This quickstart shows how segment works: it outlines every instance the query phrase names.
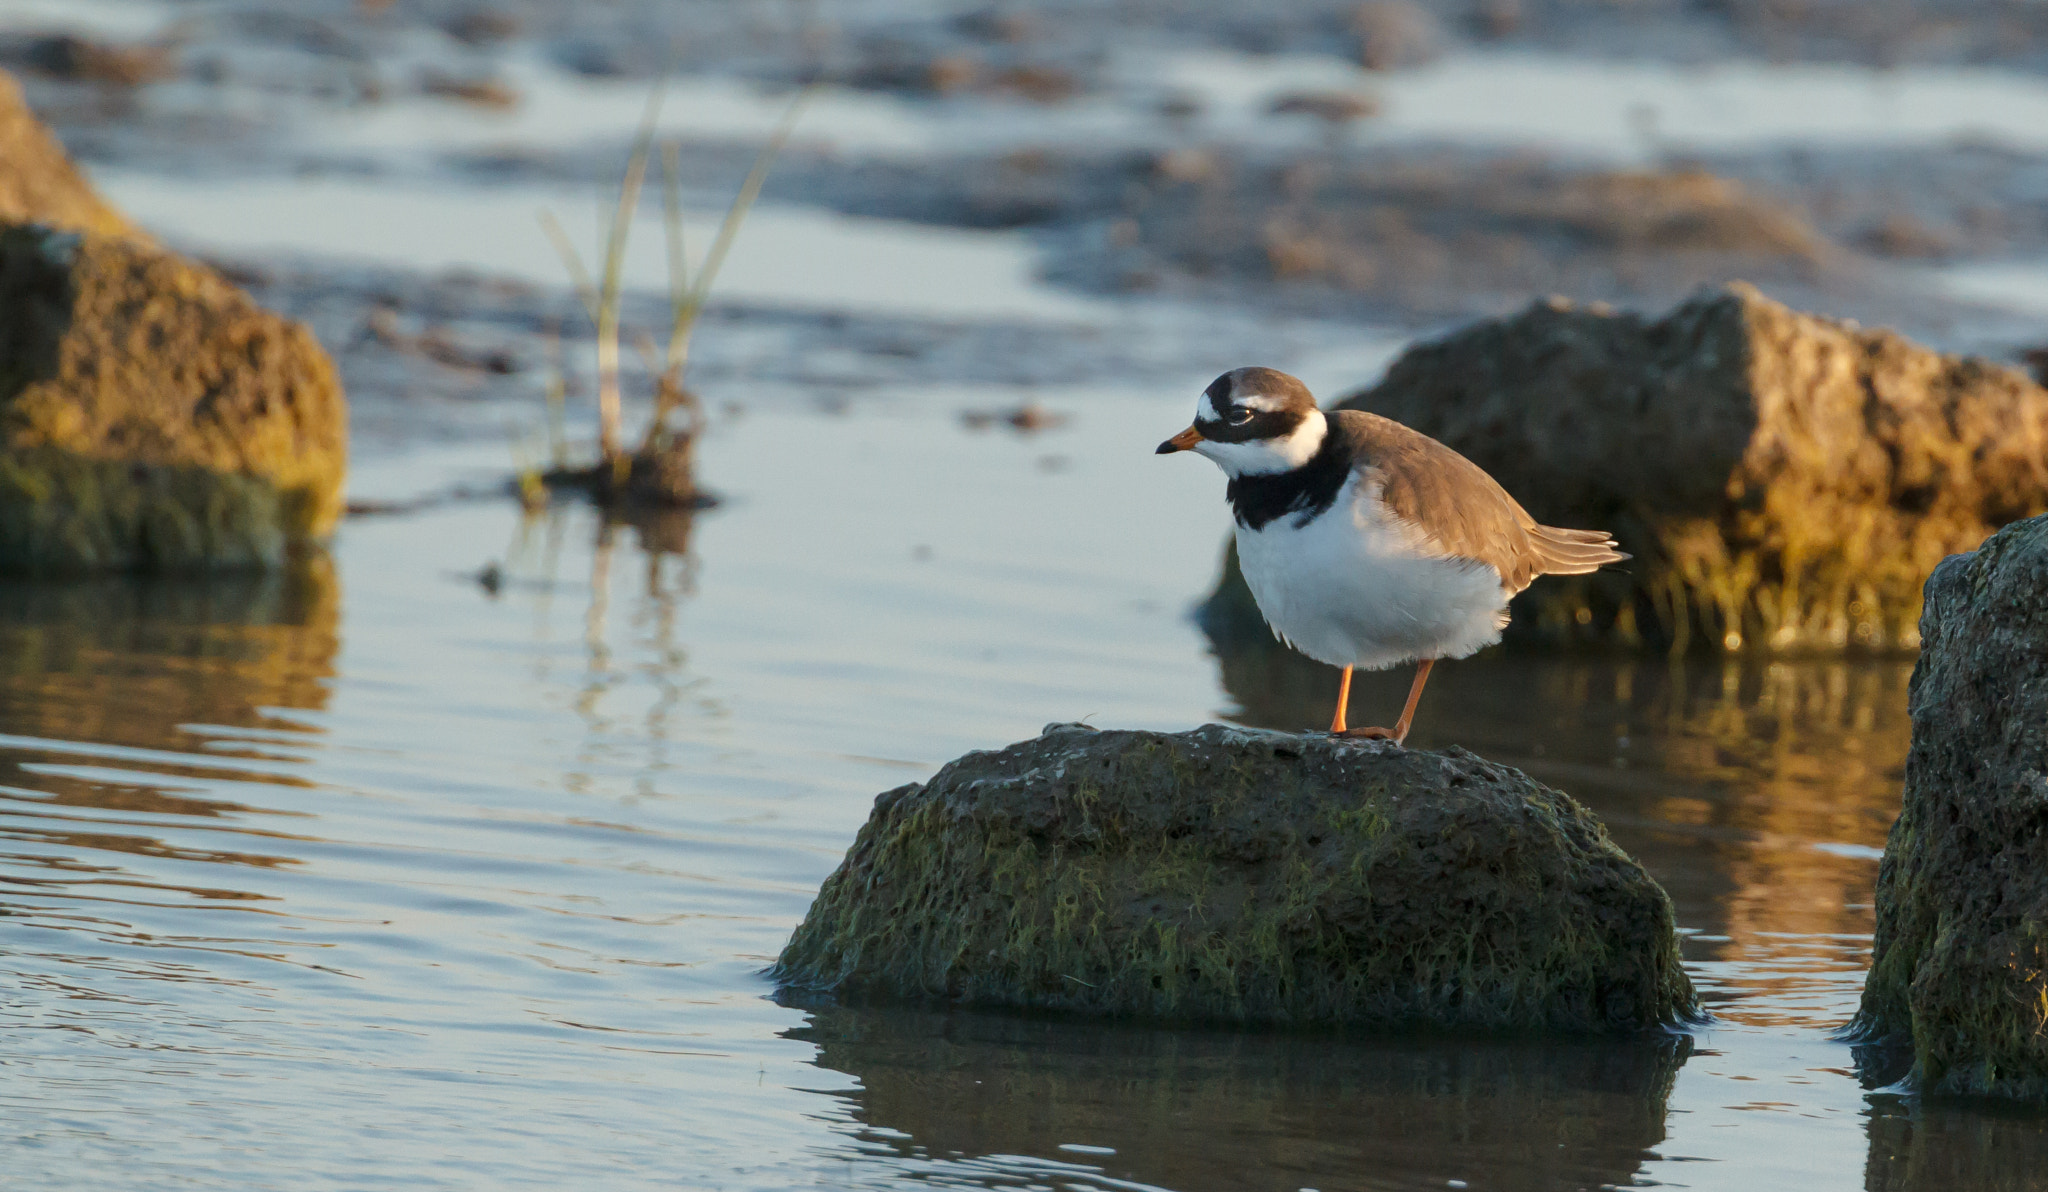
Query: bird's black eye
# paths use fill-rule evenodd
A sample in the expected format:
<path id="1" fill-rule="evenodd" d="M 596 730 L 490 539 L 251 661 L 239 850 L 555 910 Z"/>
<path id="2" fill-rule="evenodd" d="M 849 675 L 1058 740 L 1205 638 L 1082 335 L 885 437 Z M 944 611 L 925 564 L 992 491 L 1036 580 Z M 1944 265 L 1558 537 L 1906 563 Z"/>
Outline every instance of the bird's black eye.
<path id="1" fill-rule="evenodd" d="M 1227 424 L 1234 426 L 1241 426 L 1249 422 L 1253 417 L 1253 412 L 1245 408 L 1237 408 L 1230 411 L 1226 417 Z"/>

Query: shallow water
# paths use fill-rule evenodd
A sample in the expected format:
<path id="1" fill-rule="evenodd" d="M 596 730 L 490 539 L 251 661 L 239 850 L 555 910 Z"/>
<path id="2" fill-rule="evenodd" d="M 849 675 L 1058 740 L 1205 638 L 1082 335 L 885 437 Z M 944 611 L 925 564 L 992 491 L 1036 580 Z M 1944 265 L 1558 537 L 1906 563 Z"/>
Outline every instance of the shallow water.
<path id="1" fill-rule="evenodd" d="M 1737 665 L 1501 656 L 1444 667 L 1424 706 L 1417 744 L 1461 743 L 1532 771 L 1592 804 L 1674 895 L 1690 967 L 1717 1020 L 1687 1035 L 1626 1043 L 1455 1042 L 1157 1030 L 987 1015 L 784 1008 L 760 975 L 880 791 L 1056 719 L 1175 728 L 1217 716 L 1299 728 L 1327 715 L 1328 673 L 1255 644 L 1216 656 L 1185 613 L 1213 578 L 1222 523 L 1219 478 L 1201 463 L 1145 454 L 1186 405 L 1181 392 L 1071 394 L 1069 428 L 1033 437 L 964 430 L 960 392 L 903 393 L 852 418 L 765 407 L 721 428 L 705 458 L 726 506 L 692 520 L 609 528 L 574 504 L 526 520 L 508 503 L 461 503 L 348 523 L 331 566 L 244 585 L 102 584 L 13 586 L 0 601 L 0 1033 L 7 1169 L 25 1184 L 118 1170 L 122 1187 L 884 1186 L 1245 1188 L 1585 1187 L 1653 1181 L 1700 1187 L 1862 1187 L 1904 1187 L 2021 1186 L 2048 1152 L 2043 1119 L 1926 1108 L 1863 1087 L 1835 1029 L 1851 1014 L 1868 954 L 1869 890 L 1898 787 L 1906 665 L 1893 661 Z M 499 472 L 499 447 L 364 460 L 357 492 L 394 496 Z M 1400 695 L 1398 673 L 1361 685 L 1353 715 L 1365 720 Z"/>
<path id="2" fill-rule="evenodd" d="M 2048 1116 L 1916 1103 L 1831 1036 L 1852 1014 L 1869 957 L 1872 882 L 1899 793 L 1907 661 L 1765 662 L 1496 654 L 1438 668 L 1414 735 L 1418 747 L 1464 744 L 1587 801 L 1673 895 L 1691 973 L 1715 1018 L 1689 1033 L 1623 1042 L 1409 1039 L 1157 1029 L 1003 1015 L 782 1006 L 761 975 L 881 791 L 1056 720 L 1174 729 L 1216 718 L 1294 729 L 1325 724 L 1335 675 L 1261 642 L 1209 642 L 1188 613 L 1215 580 L 1225 525 L 1221 478 L 1200 462 L 1149 455 L 1184 420 L 1206 374 L 1133 388 L 907 389 L 876 380 L 859 397 L 732 385 L 710 399 L 745 404 L 703 447 L 704 478 L 728 500 L 710 514 L 612 527 L 574 503 L 528 518 L 506 501 L 455 501 L 347 523 L 331 560 L 266 581 L 0 585 L 0 1170 L 22 1185 L 158 1188 L 847 1187 L 1156 1188 L 2028 1188 L 2048 1185 Z M 1117 97 L 1050 110 L 825 94 L 805 133 L 847 148 L 916 152 L 1013 141 L 1161 143 L 1158 94 L 1190 90 L 1205 100 L 1204 137 L 1325 136 L 1263 110 L 1283 88 L 1371 85 L 1388 106 L 1351 135 L 1533 143 L 1601 156 L 1806 139 L 1924 142 L 1974 134 L 2039 147 L 2040 83 L 2000 72 L 1656 67 L 1478 55 L 1371 82 L 1335 59 L 1190 55 L 1124 62 Z M 205 182 L 105 169 L 111 195 L 162 236 L 231 253 L 353 256 L 419 270 L 461 266 L 549 285 L 560 275 L 532 214 L 547 204 L 581 228 L 593 201 L 540 184 L 460 189 L 435 178 L 433 152 L 624 140 L 645 100 L 641 83 L 586 83 L 512 64 L 528 102 L 507 117 L 417 100 L 305 119 L 310 152 L 363 155 L 367 175 Z M 1036 285 L 1023 239 L 763 208 L 739 243 L 721 294 L 804 309 L 1037 322 L 1130 336 L 1176 313 L 1086 300 Z M 393 451 L 355 460 L 355 495 L 394 498 L 501 480 L 514 458 L 500 442 Z M 1331 394 L 1370 377 L 1394 347 L 1381 331 L 1274 320 L 1271 341 L 1297 344 L 1286 365 Z M 671 95 L 677 132 L 754 139 L 784 102 L 725 81 L 691 80 Z M 0 4 L 0 23 L 65 24 L 142 37 L 167 9 L 141 0 Z M 1038 399 L 1073 421 L 1047 434 L 967 430 L 957 414 Z M 1955 272 L 1957 291 L 2028 309 L 2027 275 Z M 1359 682 L 1352 720 L 1390 716 L 1408 681 L 1397 672 Z"/>

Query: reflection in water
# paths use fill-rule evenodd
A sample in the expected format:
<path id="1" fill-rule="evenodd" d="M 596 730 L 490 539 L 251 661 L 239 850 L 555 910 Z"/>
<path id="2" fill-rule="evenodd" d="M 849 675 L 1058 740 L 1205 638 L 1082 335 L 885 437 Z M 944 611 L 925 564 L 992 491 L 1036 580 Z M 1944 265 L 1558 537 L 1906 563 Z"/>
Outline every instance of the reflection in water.
<path id="1" fill-rule="evenodd" d="M 1119 1180 L 1177 1189 L 1440 1187 L 1453 1178 L 1481 1187 L 1571 1188 L 1626 1184 L 1663 1137 L 1667 1102 L 1690 1041 L 1664 1034 L 1627 1042 L 1503 1041 L 1455 1044 L 1252 1033 L 1173 1031 L 1004 1015 L 836 1009 L 814 1011 L 809 1025 L 789 1033 L 819 1046 L 819 1065 L 854 1075 L 863 1087 L 849 1097 L 864 1152 L 892 1157 L 913 1171 L 991 1187 L 1036 1182 L 1066 1187 L 1102 1187 Z"/>
<path id="2" fill-rule="evenodd" d="M 299 727 L 273 717 L 267 710 L 323 708 L 337 648 L 340 594 L 330 560 L 320 556 L 276 574 L 181 578 L 108 577 L 68 582 L 0 580 L 0 733 L 156 749 L 187 749 L 194 743 L 186 725 L 210 725 L 241 729 Z"/>
<path id="3" fill-rule="evenodd" d="M 653 794 L 653 777 L 669 764 L 668 745 L 677 738 L 676 718 L 683 710 L 691 682 L 687 670 L 688 655 L 678 640 L 678 614 L 683 602 L 695 592 L 696 566 L 690 547 L 696 512 L 688 509 L 634 507 L 595 510 L 566 501 L 524 515 L 508 561 L 513 583 L 537 586 L 543 594 L 535 612 L 543 626 L 551 613 L 549 594 L 559 585 L 564 536 L 572 522 L 593 515 L 596 519 L 588 576 L 588 598 L 582 615 L 585 665 L 574 706 L 586 729 L 585 741 L 569 783 L 570 790 L 589 792 L 602 741 L 623 734 L 643 737 L 648 750 L 635 780 L 639 794 Z M 615 663 L 611 623 L 613 573 L 624 530 L 631 530 L 641 572 L 639 591 L 628 593 L 633 675 L 622 674 Z M 607 697 L 636 677 L 654 689 L 654 698 L 635 729 L 620 724 L 607 709 Z"/>
<path id="4" fill-rule="evenodd" d="M 222 778 L 301 786 L 304 782 L 275 766 L 308 731 L 278 710 L 323 708 L 338 646 L 339 593 L 330 561 L 318 557 L 279 574 L 192 579 L 109 577 L 69 582 L 7 582 L 0 598 L 0 733 L 13 739 L 0 745 L 0 893 L 130 901 L 140 898 L 243 902 L 263 897 L 208 881 L 176 880 L 186 861 L 269 868 L 292 862 L 277 850 L 289 833 L 222 823 L 213 843 L 175 842 L 158 833 L 163 817 L 234 819 L 265 811 L 239 801 L 195 793 L 202 784 L 218 787 Z"/>
<path id="5" fill-rule="evenodd" d="M 1196 722 L 1219 701 L 1168 600 L 1106 620 L 1102 598 L 1135 563 L 1073 546 L 1079 511 L 987 564 L 969 553 L 991 530 L 1048 522 L 1041 472 L 943 537 L 933 525 L 876 538 L 919 505 L 862 477 L 924 474 L 961 441 L 948 406 L 924 439 L 896 424 L 849 452 L 850 422 L 750 419 L 726 443 L 736 476 L 809 468 L 849 497 L 843 510 L 800 487 L 765 483 L 712 518 L 604 527 L 589 506 L 567 503 L 521 525 L 510 505 L 461 501 L 353 523 L 337 548 L 348 578 L 346 651 L 337 648 L 340 591 L 326 570 L 264 580 L 13 586 L 0 591 L 0 1163 L 22 1185 L 71 1187 L 85 1171 L 119 1170 L 132 1186 L 710 1186 L 1372 1187 L 1800 1187 L 2019 1187 L 2048 1166 L 2042 1119 L 1911 1104 L 1859 1086 L 1850 1048 L 1827 1037 L 1853 1010 L 1868 949 L 1869 896 L 1905 743 L 1903 663 L 1672 664 L 1656 659 L 1499 655 L 1444 668 L 1427 695 L 1417 743 L 1469 745 L 1585 798 L 1677 897 L 1689 967 L 1718 1017 L 1686 1038 L 1600 1044 L 1239 1034 L 960 1014 L 794 1010 L 771 1002 L 761 974 L 881 788 L 1017 727 L 1017 704 L 1075 712 L 1140 707 L 1156 726 Z M 1268 648 L 1218 651 L 1241 719 L 1299 727 L 1325 722 L 1334 675 Z M 1407 678 L 1395 672 L 1359 686 L 1359 717 L 1398 702 Z"/>
<path id="6" fill-rule="evenodd" d="M 1672 895 L 1682 927 L 1698 934 L 1686 954 L 1701 961 L 1741 956 L 1761 966 L 1743 984 L 1781 1005 L 1819 974 L 1859 973 L 1866 959 L 1876 865 L 1897 806 L 1910 725 L 1904 697 L 1912 663 L 1894 658 L 1714 661 L 1604 655 L 1564 657 L 1498 650 L 1436 669 L 1410 741 L 1423 749 L 1458 743 L 1567 790 L 1596 810 Z M 1239 720 L 1292 729 L 1326 722 L 1338 674 L 1267 639 L 1213 640 Z M 1361 723 L 1400 702 L 1410 678 L 1399 670 L 1358 676 L 1352 714 Z M 1811 941 L 1805 966 L 1784 941 L 1793 935 Z"/>
<path id="7" fill-rule="evenodd" d="M 2000 1106 L 1948 1104 L 1915 1105 L 1900 1096 L 1874 1097 L 1869 1116 L 1870 1152 L 1865 1181 L 1866 1192 L 2035 1192 L 2048 1186 L 2048 1112 Z"/>

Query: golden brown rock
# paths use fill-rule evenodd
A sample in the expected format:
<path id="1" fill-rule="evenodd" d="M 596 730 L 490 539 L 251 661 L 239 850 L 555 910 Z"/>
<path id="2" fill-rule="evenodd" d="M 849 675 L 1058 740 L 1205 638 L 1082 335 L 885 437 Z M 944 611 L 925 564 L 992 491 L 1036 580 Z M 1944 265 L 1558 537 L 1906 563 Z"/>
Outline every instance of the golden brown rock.
<path id="1" fill-rule="evenodd" d="M 212 270 L 138 240 L 23 224 L 0 228 L 0 572 L 41 573 L 105 570 L 202 570 L 277 565 L 296 549 L 325 538 L 341 514 L 347 414 L 334 368 L 307 328 L 263 310 Z"/>
<path id="2" fill-rule="evenodd" d="M 112 234 L 138 234 L 127 220 L 95 194 L 56 140 L 29 109 L 16 82 L 5 72 L 0 70 L 0 223 L 38 222 L 61 228 Z"/>
<path id="3" fill-rule="evenodd" d="M 1915 648 L 1922 583 L 1943 556 L 1971 549 L 2005 523 L 2048 509 L 2048 391 L 2013 369 L 1924 349 L 1893 333 L 1794 312 L 1739 284 L 1702 294 L 1658 320 L 1550 301 L 1409 350 L 1377 385 L 1340 403 L 1392 417 L 1441 440 L 1485 468 L 1546 524 L 1610 528 L 1636 558 L 1628 570 L 1536 585 L 1516 616 L 1549 637 L 1684 641 L 1698 633 L 1729 649 Z"/>

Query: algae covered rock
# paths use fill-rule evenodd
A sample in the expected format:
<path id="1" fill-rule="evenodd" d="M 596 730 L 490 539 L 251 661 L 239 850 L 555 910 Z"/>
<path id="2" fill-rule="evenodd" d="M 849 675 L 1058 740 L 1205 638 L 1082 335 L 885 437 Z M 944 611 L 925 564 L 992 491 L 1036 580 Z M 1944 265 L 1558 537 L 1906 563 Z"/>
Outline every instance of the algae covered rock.
<path id="1" fill-rule="evenodd" d="M 774 973 L 785 986 L 855 998 L 935 999 L 979 1006 L 1048 1008 L 1189 1021 L 1605 1031 L 1653 1027 L 1691 1014 L 1695 999 L 1679 964 L 1670 900 L 1588 811 L 1567 796 L 1462 751 L 1424 754 L 1384 744 L 1258 732 L 1213 725 L 1180 735 L 1063 725 L 1002 751 L 966 754 L 925 783 L 886 792 L 782 954 Z"/>
<path id="2" fill-rule="evenodd" d="M 1511 318 L 1482 322 L 1404 353 L 1378 385 L 1339 404 L 1392 417 L 1446 443 L 1486 469 L 1540 521 L 1609 528 L 1636 559 L 1624 569 L 1537 584 L 1518 601 L 1516 630 L 1550 639 L 1684 644 L 1701 637 L 1725 649 L 1813 650 L 1910 648 L 1917 645 L 1921 584 L 1943 556 L 1974 547 L 2002 524 L 2048 509 L 2048 391 L 2013 369 L 1923 349 L 1896 335 L 1791 311 L 1737 284 L 1701 295 L 1657 319 L 1557 302 L 1539 303 Z M 1207 616 L 1214 625 L 1244 618 L 1228 575 Z"/>
<path id="3" fill-rule="evenodd" d="M 306 328 L 262 309 L 214 271 L 140 240 L 26 224 L 0 228 L 0 572 L 51 573 L 103 570 L 209 570 L 278 565 L 295 549 L 324 539 L 341 515 L 346 443 L 346 409 L 333 365 Z"/>
<path id="4" fill-rule="evenodd" d="M 2048 518 L 2035 518 L 2003 529 L 1976 551 L 1945 560 L 1927 582 L 1922 653 L 1909 690 L 1913 729 L 1902 807 L 1890 835 L 1877 882 L 1874 956 L 1854 1031 L 1864 1039 L 1912 1044 L 1914 1074 L 1924 1091 L 2048 1101 Z"/>

